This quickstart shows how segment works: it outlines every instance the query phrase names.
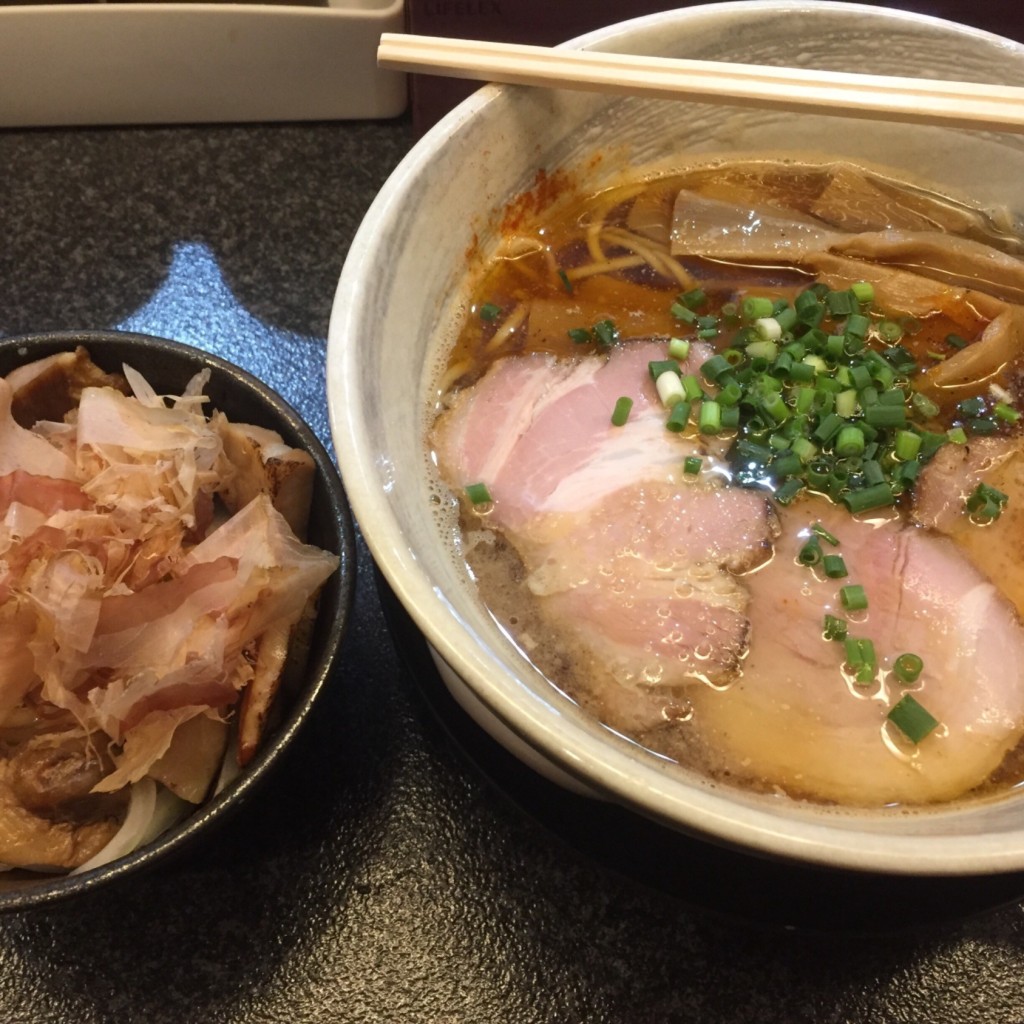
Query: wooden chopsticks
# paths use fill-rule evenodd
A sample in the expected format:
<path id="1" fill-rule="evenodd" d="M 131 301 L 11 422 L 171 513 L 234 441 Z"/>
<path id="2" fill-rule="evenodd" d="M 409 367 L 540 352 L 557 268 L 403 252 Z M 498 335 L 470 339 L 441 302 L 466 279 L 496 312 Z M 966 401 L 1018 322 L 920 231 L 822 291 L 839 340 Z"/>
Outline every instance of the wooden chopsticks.
<path id="1" fill-rule="evenodd" d="M 377 56 L 380 67 L 486 81 L 556 88 L 611 92 L 863 118 L 1024 133 L 1024 88 L 974 83 L 654 57 L 393 33 L 381 35 Z"/>

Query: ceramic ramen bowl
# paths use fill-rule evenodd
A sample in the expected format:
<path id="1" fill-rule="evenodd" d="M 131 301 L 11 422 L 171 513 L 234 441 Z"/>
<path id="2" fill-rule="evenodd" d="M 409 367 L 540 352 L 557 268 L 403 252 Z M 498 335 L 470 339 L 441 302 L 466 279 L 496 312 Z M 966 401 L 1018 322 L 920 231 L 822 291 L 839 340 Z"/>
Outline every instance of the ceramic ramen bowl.
<path id="1" fill-rule="evenodd" d="M 222 411 L 233 422 L 254 424 L 277 431 L 289 446 L 307 451 L 314 461 L 314 482 L 308 529 L 308 542 L 339 556 L 339 568 L 325 581 L 318 598 L 315 621 L 307 642 L 293 652 L 297 660 L 282 681 L 256 753 L 243 769 L 226 774 L 227 784 L 145 844 L 115 860 L 82 872 L 49 874 L 18 870 L 0 872 L 0 912 L 45 905 L 132 877 L 205 840 L 215 829 L 248 800 L 257 799 L 262 784 L 284 758 L 330 677 L 345 630 L 352 602 L 355 568 L 354 537 L 351 517 L 334 464 L 314 434 L 284 398 L 259 380 L 223 359 L 171 340 L 116 331 L 82 331 L 18 336 L 0 340 L 0 374 L 5 375 L 16 367 L 56 353 L 85 346 L 95 364 L 108 373 L 117 373 L 125 363 L 139 370 L 160 394 L 179 394 L 192 377 L 206 367 L 212 373 L 205 390 L 211 406 Z M 226 757 L 235 757 L 230 744 Z"/>
<path id="2" fill-rule="evenodd" d="M 1022 137 L 695 104 L 488 85 L 459 106 L 418 143 L 384 186 L 357 234 L 340 279 L 329 331 L 328 388 L 332 424 L 346 490 L 363 533 L 383 574 L 432 647 L 444 677 L 464 707 L 527 765 L 595 798 L 616 801 L 671 828 L 758 853 L 838 868 L 929 875 L 997 872 L 1024 869 L 1024 795 L 919 813 L 862 810 L 837 813 L 813 804 L 715 785 L 602 726 L 544 679 L 484 608 L 449 545 L 427 459 L 429 410 L 439 366 L 467 312 L 467 275 L 497 247 L 502 214 L 514 199 L 560 173 L 594 191 L 634 168 L 665 170 L 695 157 L 781 150 L 869 162 L 939 184 L 981 206 L 1006 208 L 1020 227 L 1024 203 L 1024 144 Z M 856 4 L 756 0 L 691 7 L 624 22 L 564 44 L 609 51 L 927 77 L 940 68 L 944 77 L 1024 85 L 1024 47 L 992 35 L 931 18 Z"/>

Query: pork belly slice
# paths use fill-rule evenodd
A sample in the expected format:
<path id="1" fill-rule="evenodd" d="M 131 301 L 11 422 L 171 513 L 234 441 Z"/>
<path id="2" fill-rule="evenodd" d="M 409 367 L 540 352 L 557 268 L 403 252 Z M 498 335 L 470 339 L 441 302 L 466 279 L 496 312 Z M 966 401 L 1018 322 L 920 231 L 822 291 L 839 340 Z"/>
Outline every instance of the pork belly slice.
<path id="1" fill-rule="evenodd" d="M 1020 738 L 1024 721 L 1024 631 L 1012 606 L 950 540 L 892 518 L 880 523 L 858 521 L 821 498 L 801 500 L 788 509 L 773 561 L 744 580 L 749 590 L 750 645 L 741 680 L 724 692 L 693 691 L 694 723 L 707 741 L 725 753 L 724 767 L 739 778 L 772 783 L 792 794 L 857 805 L 915 804 L 952 799 L 983 783 Z M 886 722 L 886 715 L 906 689 L 885 672 L 883 682 L 861 687 L 843 678 L 844 644 L 822 639 L 822 621 L 826 612 L 849 619 L 850 635 L 871 638 L 884 670 L 903 652 L 918 653 L 926 667 L 911 692 L 943 725 L 915 748 Z M 818 520 L 840 539 L 850 579 L 833 582 L 797 563 L 795 556 L 810 525 Z M 845 613 L 838 598 L 840 583 L 862 583 L 870 599 L 867 613 Z"/>
<path id="2" fill-rule="evenodd" d="M 432 437 L 438 463 L 449 482 L 456 488 L 485 481 L 495 502 L 501 526 L 516 527 L 542 513 L 574 512 L 591 506 L 631 483 L 677 476 L 683 458 L 693 450 L 673 443 L 665 428 L 666 413 L 659 402 L 648 372 L 648 362 L 666 358 L 666 344 L 646 340 L 614 348 L 607 361 L 595 356 L 564 362 L 549 356 L 514 357 L 498 361 L 476 385 L 461 392 L 440 419 Z M 626 427 L 612 427 L 610 419 L 616 400 L 626 395 L 634 404 Z M 698 372 L 700 364 L 712 353 L 703 346 L 693 346 L 684 372 Z"/>
<path id="3" fill-rule="evenodd" d="M 968 445 L 944 445 L 925 467 L 915 490 L 913 515 L 916 521 L 947 535 L 980 571 L 985 574 L 1024 617 L 1024 461 L 1021 438 L 971 438 Z M 965 511 L 966 500 L 981 482 L 995 488 L 1008 496 L 1007 504 L 997 520 L 986 524 L 975 523 Z"/>
<path id="4" fill-rule="evenodd" d="M 698 680 L 722 685 L 735 671 L 746 645 L 746 593 L 733 574 L 758 564 L 770 555 L 774 519 L 764 494 L 730 487 L 715 470 L 723 444 L 669 433 L 647 369 L 648 361 L 664 356 L 664 345 L 635 342 L 613 350 L 606 361 L 594 357 L 563 364 L 548 358 L 524 357 L 501 361 L 476 385 L 462 394 L 438 423 L 434 438 L 439 467 L 454 488 L 483 480 L 495 501 L 487 523 L 501 528 L 522 559 L 529 586 L 549 624 L 564 637 L 583 675 L 606 694 L 596 694 L 599 703 L 621 705 L 617 687 L 638 694 L 630 727 L 647 728 L 656 725 L 666 698 L 645 699 L 651 690 L 675 688 Z M 690 454 L 701 454 L 710 468 L 695 483 L 683 480 L 682 461 Z M 617 397 L 633 397 L 633 412 L 624 427 L 610 426 L 610 414 Z M 706 354 L 696 351 L 691 358 L 695 368 Z"/>

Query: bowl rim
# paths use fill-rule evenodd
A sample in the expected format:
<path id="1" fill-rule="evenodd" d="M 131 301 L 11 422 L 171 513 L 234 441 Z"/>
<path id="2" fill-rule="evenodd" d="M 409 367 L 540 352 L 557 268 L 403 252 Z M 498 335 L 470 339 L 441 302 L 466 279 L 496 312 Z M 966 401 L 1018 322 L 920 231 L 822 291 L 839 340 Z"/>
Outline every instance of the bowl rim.
<path id="1" fill-rule="evenodd" d="M 600 741 L 575 724 L 566 729 L 564 716 L 541 700 L 523 700 L 524 687 L 479 640 L 462 633 L 458 645 L 450 639 L 450 610 L 405 542 L 375 470 L 375 459 L 359 413 L 362 397 L 353 363 L 357 346 L 346 345 L 345 338 L 358 336 L 359 317 L 370 289 L 363 270 L 372 266 L 382 224 L 393 223 L 402 208 L 404 192 L 427 162 L 465 122 L 482 115 L 499 97 L 525 87 L 487 84 L 453 109 L 415 143 L 378 193 L 356 233 L 344 263 L 331 312 L 327 353 L 328 407 L 343 480 L 357 523 L 380 571 L 427 641 L 495 717 L 543 757 L 608 797 L 672 828 L 755 853 L 836 869 L 918 875 L 967 875 L 1017 871 L 1024 867 L 1024 831 L 980 834 L 901 835 L 781 816 L 734 800 L 727 792 L 703 789 L 669 777 L 653 756 L 641 759 Z M 838 0 L 732 0 L 646 15 L 607 26 L 560 44 L 566 48 L 610 48 L 635 30 L 665 26 L 689 26 L 755 11 L 780 13 L 821 11 L 851 19 L 867 16 L 886 25 L 927 23 L 959 36 L 969 35 L 1024 56 L 1024 46 L 989 32 L 928 15 Z M 964 812 L 958 809 L 926 811 L 931 820 Z M 882 818 L 869 814 L 842 816 L 847 822 Z"/>
<path id="2" fill-rule="evenodd" d="M 337 598 L 334 618 L 319 627 L 336 637 L 327 646 L 319 665 L 313 665 L 289 710 L 243 772 L 218 793 L 148 843 L 129 854 L 80 874 L 36 874 L 5 891 L 0 889 L 0 912 L 12 912 L 48 905 L 81 895 L 121 878 L 138 873 L 177 854 L 201 832 L 235 813 L 261 784 L 307 720 L 339 660 L 339 652 L 350 620 L 355 588 L 356 556 L 354 523 L 337 468 L 317 436 L 290 403 L 263 381 L 230 361 L 192 345 L 159 336 L 109 329 L 85 329 L 26 333 L 0 338 L 0 355 L 22 347 L 69 349 L 79 345 L 99 351 L 106 347 L 136 345 L 191 361 L 199 368 L 209 367 L 231 381 L 230 388 L 242 388 L 287 424 L 313 458 L 330 508 L 330 517 L 336 524 L 340 564 L 333 578 Z"/>

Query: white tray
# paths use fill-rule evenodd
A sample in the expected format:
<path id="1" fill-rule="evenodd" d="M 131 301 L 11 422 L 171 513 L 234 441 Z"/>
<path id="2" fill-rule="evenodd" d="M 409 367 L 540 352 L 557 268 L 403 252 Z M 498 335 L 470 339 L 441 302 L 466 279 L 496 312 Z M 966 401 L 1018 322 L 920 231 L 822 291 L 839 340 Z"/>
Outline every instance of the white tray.
<path id="1" fill-rule="evenodd" d="M 0 127 L 381 118 L 399 115 L 406 106 L 406 76 L 376 68 L 376 50 L 381 32 L 403 30 L 403 0 L 330 0 L 330 6 L 182 3 L 57 4 L 0 7 Z"/>

